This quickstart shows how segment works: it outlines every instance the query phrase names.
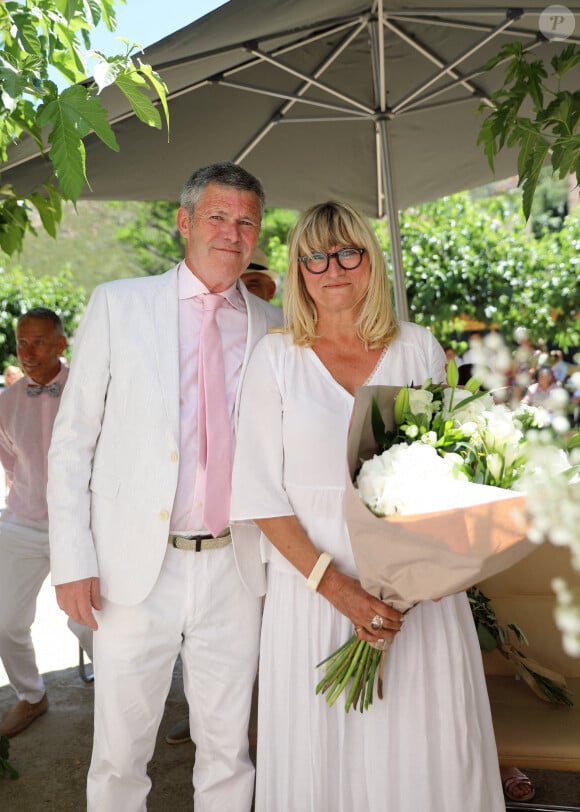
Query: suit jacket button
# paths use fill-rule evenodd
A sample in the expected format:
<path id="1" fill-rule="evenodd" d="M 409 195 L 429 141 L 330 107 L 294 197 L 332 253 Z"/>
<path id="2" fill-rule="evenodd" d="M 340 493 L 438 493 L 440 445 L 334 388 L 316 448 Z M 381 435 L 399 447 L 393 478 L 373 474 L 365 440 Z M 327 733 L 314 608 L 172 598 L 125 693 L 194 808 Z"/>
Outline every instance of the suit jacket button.
<path id="1" fill-rule="evenodd" d="M 179 458 L 179 456 L 177 452 L 175 451 L 173 451 L 170 456 L 171 461 L 173 462 L 177 462 Z"/>
<path id="2" fill-rule="evenodd" d="M 159 514 L 159 518 L 163 521 L 167 521 L 169 518 L 169 514 L 167 510 L 161 510 Z"/>

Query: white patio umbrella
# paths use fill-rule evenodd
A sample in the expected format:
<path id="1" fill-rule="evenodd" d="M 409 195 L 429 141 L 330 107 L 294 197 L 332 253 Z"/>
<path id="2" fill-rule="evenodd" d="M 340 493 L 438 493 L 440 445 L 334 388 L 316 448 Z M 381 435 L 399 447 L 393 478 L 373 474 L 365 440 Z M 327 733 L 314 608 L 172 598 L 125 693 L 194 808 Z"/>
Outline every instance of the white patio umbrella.
<path id="1" fill-rule="evenodd" d="M 87 171 L 91 189 L 83 196 L 93 199 L 175 200 L 185 177 L 195 168 L 218 160 L 235 160 L 263 180 L 269 205 L 298 208 L 329 198 L 347 199 L 373 217 L 389 217 L 395 302 L 400 317 L 408 317 L 397 214 L 400 209 L 452 192 L 481 185 L 494 179 L 477 137 L 481 125 L 480 106 L 491 106 L 490 95 L 504 83 L 502 67 L 486 72 L 483 66 L 505 44 L 518 41 L 546 62 L 568 42 L 580 42 L 568 28 L 566 42 L 547 41 L 539 29 L 561 26 L 558 15 L 546 18 L 546 0 L 530 0 L 523 9 L 499 7 L 483 0 L 466 0 L 459 5 L 442 7 L 432 0 L 235 0 L 148 48 L 144 57 L 160 74 L 169 88 L 170 136 L 140 124 L 116 87 L 102 94 L 121 149 L 115 154 L 94 137 L 87 140 Z M 24 194 L 50 176 L 50 166 L 30 139 L 13 148 L 8 164 L 1 169 L 2 178 Z M 508 151 L 497 157 L 496 174 L 499 179 L 516 173 L 515 156 Z M 580 22 L 580 9 L 567 8 L 567 13 Z M 567 81 L 580 86 L 580 70 Z"/>

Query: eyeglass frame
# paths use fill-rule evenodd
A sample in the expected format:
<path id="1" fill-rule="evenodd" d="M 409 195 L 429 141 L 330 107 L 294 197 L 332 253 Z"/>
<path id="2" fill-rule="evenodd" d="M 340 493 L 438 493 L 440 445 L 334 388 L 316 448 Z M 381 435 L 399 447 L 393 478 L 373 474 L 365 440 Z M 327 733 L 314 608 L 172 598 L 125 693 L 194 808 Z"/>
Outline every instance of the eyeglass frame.
<path id="1" fill-rule="evenodd" d="M 306 255 L 298 257 L 298 261 L 303 264 L 304 268 L 311 274 L 316 275 L 320 275 L 328 271 L 330 264 L 330 260 L 334 257 L 337 263 L 342 270 L 349 271 L 353 271 L 360 267 L 365 253 L 367 253 L 367 249 L 351 246 L 352 247 L 343 248 L 338 251 L 328 253 L 320 251 L 316 253 L 326 256 L 326 267 L 321 271 L 314 271 L 309 268 L 306 261 L 311 258 L 311 255 Z M 341 264 L 339 256 L 343 251 L 353 251 L 359 253 L 359 260 L 358 264 L 351 268 L 346 268 Z"/>

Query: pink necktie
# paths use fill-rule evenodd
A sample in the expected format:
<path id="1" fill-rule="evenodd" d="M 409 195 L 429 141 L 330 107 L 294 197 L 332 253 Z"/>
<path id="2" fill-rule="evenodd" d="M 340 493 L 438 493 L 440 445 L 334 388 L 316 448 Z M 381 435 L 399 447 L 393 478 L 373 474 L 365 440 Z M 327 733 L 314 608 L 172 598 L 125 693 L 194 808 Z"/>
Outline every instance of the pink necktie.
<path id="1" fill-rule="evenodd" d="M 199 471 L 205 472 L 205 485 L 203 501 L 203 522 L 212 535 L 216 536 L 229 524 L 232 455 L 230 422 L 227 409 L 223 352 L 220 332 L 216 321 L 217 311 L 225 301 L 221 295 L 209 293 L 203 296 L 203 317 L 200 334 L 199 357 L 198 426 Z"/>

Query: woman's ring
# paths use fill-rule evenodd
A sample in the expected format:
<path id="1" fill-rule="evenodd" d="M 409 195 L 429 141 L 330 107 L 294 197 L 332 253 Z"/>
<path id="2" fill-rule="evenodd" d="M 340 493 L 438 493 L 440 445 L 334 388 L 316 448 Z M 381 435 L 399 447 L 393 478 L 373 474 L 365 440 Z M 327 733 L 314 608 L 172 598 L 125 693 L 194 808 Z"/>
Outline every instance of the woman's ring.
<path id="1" fill-rule="evenodd" d="M 384 624 L 384 618 L 377 613 L 372 619 L 370 623 L 371 628 L 376 631 L 382 629 Z"/>
<path id="2" fill-rule="evenodd" d="M 355 635 L 358 637 L 359 634 L 362 629 L 362 626 L 358 625 L 360 626 L 355 626 L 354 629 Z"/>
<path id="3" fill-rule="evenodd" d="M 379 650 L 383 651 L 385 649 L 386 645 L 386 640 L 383 638 L 379 638 L 373 645 Z"/>

